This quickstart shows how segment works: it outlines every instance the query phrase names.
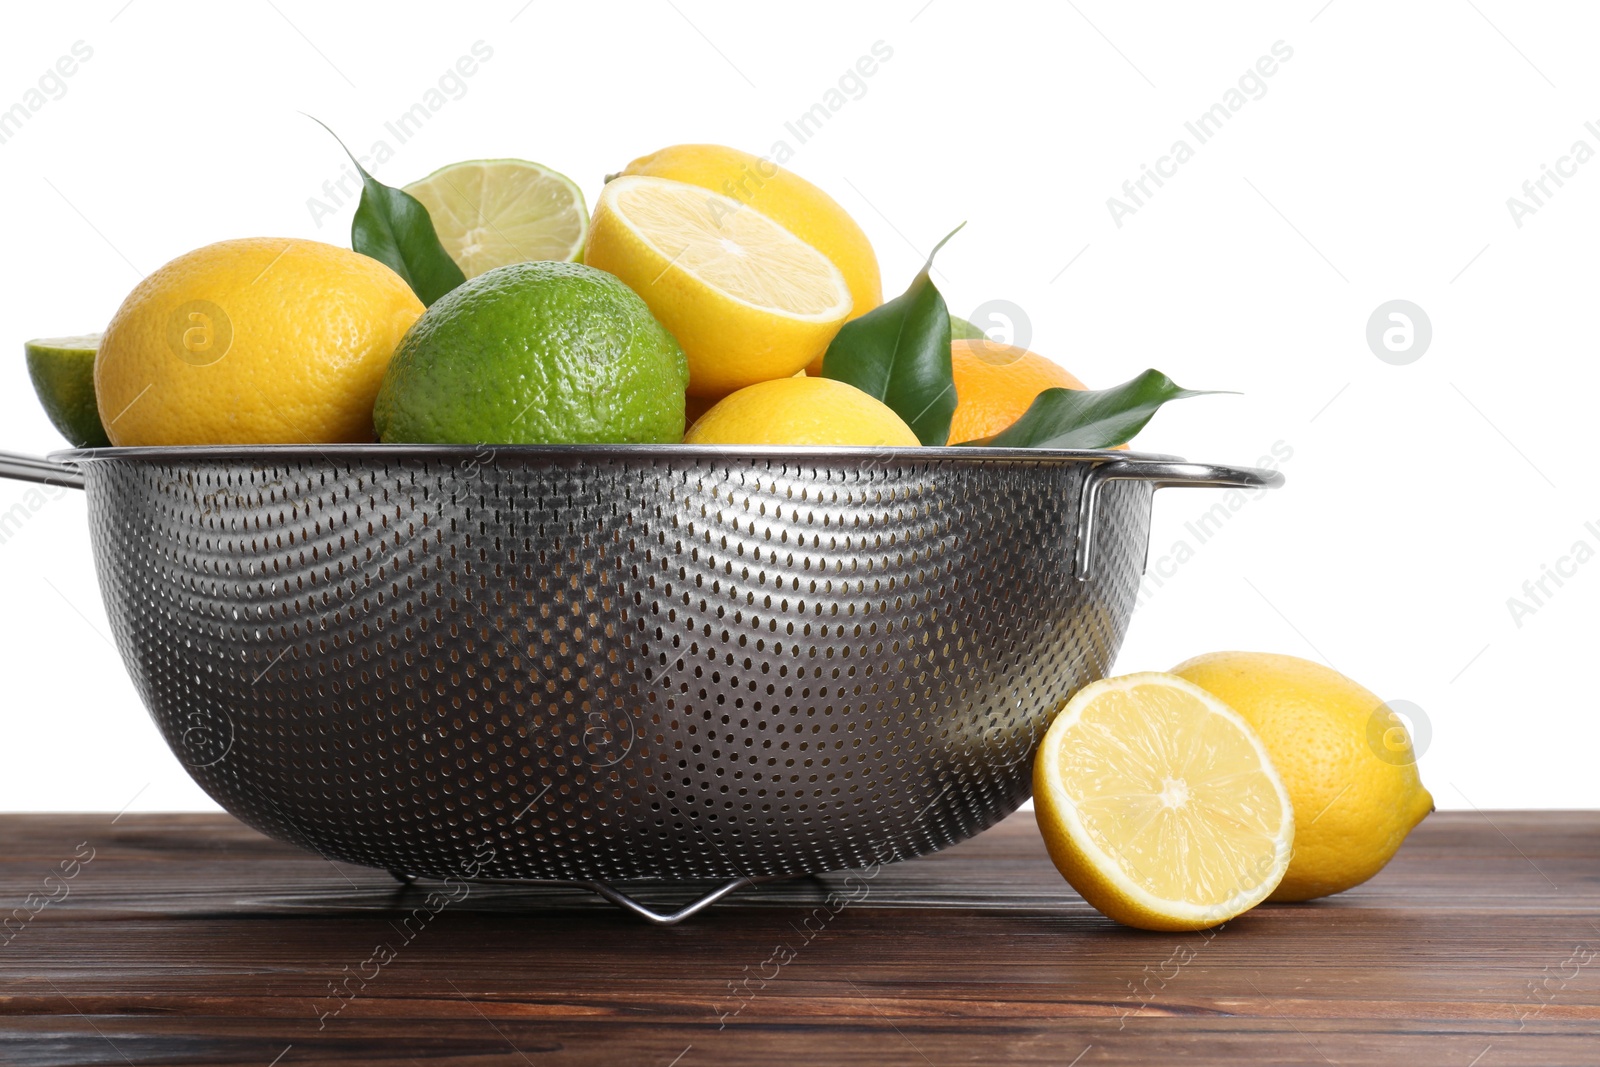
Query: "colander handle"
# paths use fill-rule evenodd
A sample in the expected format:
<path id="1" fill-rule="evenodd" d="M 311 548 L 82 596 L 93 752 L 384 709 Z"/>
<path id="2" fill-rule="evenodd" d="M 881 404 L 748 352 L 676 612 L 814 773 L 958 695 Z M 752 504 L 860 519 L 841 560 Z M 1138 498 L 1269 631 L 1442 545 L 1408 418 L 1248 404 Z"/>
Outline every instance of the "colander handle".
<path id="1" fill-rule="evenodd" d="M 0 477 L 29 482 L 80 489 L 85 485 L 83 474 L 76 465 L 24 454 L 0 451 Z"/>
<path id="2" fill-rule="evenodd" d="M 1108 462 L 1097 466 L 1086 476 L 1080 503 L 1075 571 L 1079 581 L 1087 581 L 1093 577 L 1093 545 L 1097 505 L 1101 488 L 1108 482 L 1119 480 L 1137 480 L 1150 482 L 1157 488 L 1188 486 L 1263 489 L 1281 487 L 1285 480 L 1280 472 L 1258 468 L 1221 466 L 1180 461 L 1127 459 Z"/>

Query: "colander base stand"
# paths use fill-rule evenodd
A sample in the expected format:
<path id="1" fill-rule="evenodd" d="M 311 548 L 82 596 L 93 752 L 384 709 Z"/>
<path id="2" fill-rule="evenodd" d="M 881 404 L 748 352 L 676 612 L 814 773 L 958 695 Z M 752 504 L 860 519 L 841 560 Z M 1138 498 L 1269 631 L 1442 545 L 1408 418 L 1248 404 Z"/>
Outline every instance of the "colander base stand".
<path id="1" fill-rule="evenodd" d="M 653 924 L 663 926 L 674 925 L 694 915 L 739 889 L 761 883 L 799 875 L 776 875 L 772 876 L 745 876 L 728 881 L 672 911 L 658 911 L 606 882 L 597 880 L 509 879 L 472 879 L 473 884 L 566 887 L 585 889 Z M 390 869 L 390 875 L 403 885 L 408 886 L 420 881 L 418 876 Z"/>

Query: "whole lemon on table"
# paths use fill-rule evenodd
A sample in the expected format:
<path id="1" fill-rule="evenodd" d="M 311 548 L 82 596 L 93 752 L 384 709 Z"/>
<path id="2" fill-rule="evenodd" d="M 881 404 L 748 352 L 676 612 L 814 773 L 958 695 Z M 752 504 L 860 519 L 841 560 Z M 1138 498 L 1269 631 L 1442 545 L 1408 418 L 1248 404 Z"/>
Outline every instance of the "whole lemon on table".
<path id="1" fill-rule="evenodd" d="M 394 348 L 424 308 L 407 284 L 385 264 L 345 249 L 302 239 L 258 238 L 224 241 L 184 254 L 146 277 L 126 298 L 102 337 L 93 370 L 98 411 L 114 445 L 168 445 L 372 442 L 372 404 Z"/>
<path id="2" fill-rule="evenodd" d="M 683 435 L 688 368 L 682 349 L 636 294 L 615 277 L 585 265 L 538 260 L 502 266 L 475 277 L 435 302 L 414 325 L 393 357 L 377 398 L 373 417 L 384 442 L 465 443 L 677 443 Z"/>
<path id="3" fill-rule="evenodd" d="M 1373 744 L 1375 721 L 1390 735 L 1397 728 L 1379 697 L 1332 669 L 1297 657 L 1267 653 L 1219 652 L 1192 658 L 1171 671 L 1218 697 L 1250 723 L 1266 747 L 1292 799 L 1296 819 L 1293 856 L 1283 879 L 1269 900 L 1300 901 L 1340 892 L 1370 879 L 1391 859 L 1409 832 L 1434 808 L 1432 797 L 1421 784 L 1409 744 L 1385 747 Z"/>
<path id="4" fill-rule="evenodd" d="M 917 436 L 890 407 L 856 387 L 828 378 L 792 377 L 753 384 L 721 400 L 695 422 L 683 441 L 688 444 L 919 446 Z"/>
<path id="5" fill-rule="evenodd" d="M 669 147 L 631 161 L 621 174 L 657 177 L 697 185 L 757 209 L 830 259 L 844 277 L 854 302 L 848 317 L 855 318 L 882 304 L 881 276 L 875 253 L 863 230 L 834 199 L 818 187 L 773 162 L 730 147 L 707 144 L 684 144 Z M 814 376 L 820 375 L 820 357 L 809 371 Z"/>

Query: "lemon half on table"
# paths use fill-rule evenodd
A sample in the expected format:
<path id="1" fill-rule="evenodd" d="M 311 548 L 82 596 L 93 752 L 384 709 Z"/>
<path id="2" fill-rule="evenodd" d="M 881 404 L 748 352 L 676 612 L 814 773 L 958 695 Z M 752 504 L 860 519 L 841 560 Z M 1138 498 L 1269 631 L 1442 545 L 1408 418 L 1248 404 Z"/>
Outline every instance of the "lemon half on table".
<path id="1" fill-rule="evenodd" d="M 1259 738 L 1236 712 L 1197 686 L 1171 675 L 1144 673 L 1093 682 L 1078 692 L 1050 725 L 1036 758 L 1034 781 L 1036 816 L 1051 858 L 1074 889 L 1103 914 L 1124 924 L 1148 930 L 1181 931 L 1204 929 L 1228 921 L 1266 899 L 1284 876 L 1292 850 L 1294 827 L 1290 799 Z"/>

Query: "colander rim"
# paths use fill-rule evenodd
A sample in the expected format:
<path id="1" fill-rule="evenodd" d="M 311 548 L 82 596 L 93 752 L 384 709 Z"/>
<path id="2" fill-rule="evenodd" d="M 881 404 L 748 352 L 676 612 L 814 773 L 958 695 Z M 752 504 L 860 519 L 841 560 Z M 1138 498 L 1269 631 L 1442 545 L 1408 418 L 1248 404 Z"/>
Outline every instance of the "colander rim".
<path id="1" fill-rule="evenodd" d="M 590 457 L 607 460 L 701 459 L 709 463 L 754 460 L 927 463 L 931 462 L 974 463 L 998 461 L 1041 463 L 1138 461 L 1181 462 L 1183 458 L 1169 454 L 1111 449 L 1065 449 L 968 446 L 742 446 L 671 444 L 553 444 L 521 445 L 391 444 L 315 444 L 156 446 L 108 447 L 51 451 L 48 460 L 76 465 L 126 459 L 184 463 L 223 460 L 265 460 L 382 461 L 440 459 L 493 463 L 502 455 L 509 459 L 558 460 Z"/>

